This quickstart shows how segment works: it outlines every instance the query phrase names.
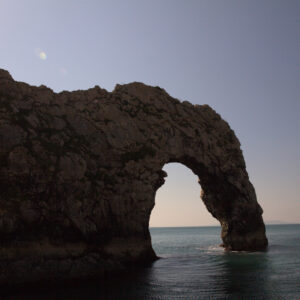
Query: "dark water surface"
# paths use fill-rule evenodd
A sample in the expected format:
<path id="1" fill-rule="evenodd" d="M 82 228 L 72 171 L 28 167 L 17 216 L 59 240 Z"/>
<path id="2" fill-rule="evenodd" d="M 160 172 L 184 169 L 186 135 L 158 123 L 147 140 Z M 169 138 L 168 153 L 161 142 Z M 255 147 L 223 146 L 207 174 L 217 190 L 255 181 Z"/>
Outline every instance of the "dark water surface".
<path id="1" fill-rule="evenodd" d="M 268 251 L 252 253 L 226 252 L 217 245 L 221 244 L 219 227 L 192 227 L 170 228 L 151 228 L 153 246 L 157 254 L 162 258 L 146 268 L 127 273 L 124 278 L 112 279 L 104 284 L 98 281 L 87 284 L 41 291 L 34 291 L 13 294 L 9 299 L 300 299 L 300 225 L 267 225 L 267 234 L 270 245 Z"/>

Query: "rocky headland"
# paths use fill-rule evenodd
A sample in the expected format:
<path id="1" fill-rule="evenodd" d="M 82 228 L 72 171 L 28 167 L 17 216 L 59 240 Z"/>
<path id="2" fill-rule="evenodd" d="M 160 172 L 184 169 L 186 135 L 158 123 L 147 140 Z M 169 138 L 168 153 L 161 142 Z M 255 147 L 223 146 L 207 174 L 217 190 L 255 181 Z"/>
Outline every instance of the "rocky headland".
<path id="1" fill-rule="evenodd" d="M 107 271 L 121 269 L 132 264 L 156 260 L 156 256 L 152 248 L 149 230 L 149 218 L 155 203 L 155 194 L 167 175 L 162 169 L 166 163 L 175 162 L 184 164 L 198 176 L 203 191 L 201 197 L 209 212 L 220 221 L 222 228 L 221 235 L 224 247 L 229 250 L 246 250 L 253 251 L 265 249 L 267 244 L 261 208 L 256 199 L 255 191 L 249 179 L 239 142 L 229 125 L 209 105 L 193 105 L 187 101 L 181 102 L 171 97 L 162 88 L 149 86 L 137 82 L 116 86 L 112 93 L 97 86 L 91 89 L 57 93 L 44 86 L 36 87 L 14 80 L 7 71 L 0 69 L 0 284 L 12 284 L 45 280 L 58 280 L 100 275 Z"/>

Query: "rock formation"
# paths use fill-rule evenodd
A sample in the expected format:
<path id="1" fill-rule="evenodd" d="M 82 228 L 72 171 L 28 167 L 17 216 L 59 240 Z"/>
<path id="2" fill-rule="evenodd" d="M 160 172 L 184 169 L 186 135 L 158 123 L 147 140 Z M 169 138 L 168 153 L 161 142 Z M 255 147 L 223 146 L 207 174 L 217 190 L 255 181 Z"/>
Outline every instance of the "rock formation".
<path id="1" fill-rule="evenodd" d="M 171 97 L 161 88 L 148 86 L 137 82 L 116 86 L 112 93 L 97 86 L 88 90 L 56 93 L 44 86 L 37 87 L 14 81 L 7 71 L 0 69 L 0 283 L 13 283 L 89 276 L 124 267 L 128 264 L 155 260 L 156 256 L 152 248 L 148 226 L 151 211 L 154 206 L 156 190 L 164 183 L 165 173 L 162 169 L 165 164 L 171 162 L 181 163 L 189 168 L 198 176 L 203 192 L 201 196 L 209 212 L 220 221 L 222 228 L 221 236 L 225 248 L 231 250 L 264 250 L 267 245 L 261 207 L 257 202 L 254 188 L 249 180 L 239 142 L 227 123 L 208 105 L 193 105 L 187 101 L 181 102 Z"/>

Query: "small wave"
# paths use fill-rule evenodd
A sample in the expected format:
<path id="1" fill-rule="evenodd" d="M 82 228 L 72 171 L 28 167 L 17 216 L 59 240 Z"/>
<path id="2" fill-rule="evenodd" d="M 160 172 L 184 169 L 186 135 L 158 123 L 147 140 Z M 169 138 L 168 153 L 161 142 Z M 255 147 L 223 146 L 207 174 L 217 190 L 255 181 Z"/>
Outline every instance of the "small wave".
<path id="1" fill-rule="evenodd" d="M 209 246 L 197 247 L 194 249 L 203 251 L 205 252 L 208 253 L 222 253 L 224 252 L 224 248 L 223 248 L 218 245 L 213 245 Z"/>
<path id="2" fill-rule="evenodd" d="M 223 252 L 224 250 L 224 248 L 218 245 L 212 245 L 214 246 L 210 246 L 209 245 L 208 250 L 213 251 Z"/>

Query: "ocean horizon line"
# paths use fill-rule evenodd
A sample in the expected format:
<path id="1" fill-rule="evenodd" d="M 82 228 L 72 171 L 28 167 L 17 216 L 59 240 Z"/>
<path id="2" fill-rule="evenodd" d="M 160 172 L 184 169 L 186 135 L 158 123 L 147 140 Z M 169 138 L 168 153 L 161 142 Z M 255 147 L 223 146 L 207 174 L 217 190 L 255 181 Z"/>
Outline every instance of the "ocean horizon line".
<path id="1" fill-rule="evenodd" d="M 183 226 L 149 226 L 150 229 L 161 228 L 190 228 L 207 227 L 221 227 L 221 225 L 189 225 L 185 225 Z M 274 226 L 283 225 L 300 225 L 300 221 L 299 223 L 286 223 L 288 222 L 280 223 L 271 223 L 265 222 L 266 227 L 267 226 L 271 226 L 276 225 Z"/>
<path id="2" fill-rule="evenodd" d="M 205 227 L 221 227 L 221 225 L 186 225 L 184 226 L 149 226 L 149 228 L 190 228 Z"/>

